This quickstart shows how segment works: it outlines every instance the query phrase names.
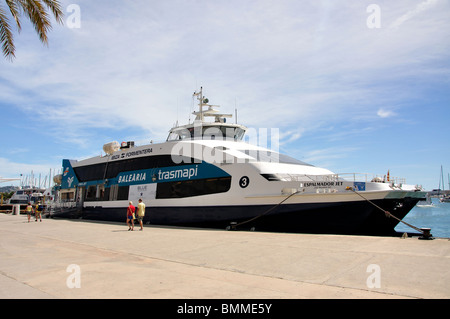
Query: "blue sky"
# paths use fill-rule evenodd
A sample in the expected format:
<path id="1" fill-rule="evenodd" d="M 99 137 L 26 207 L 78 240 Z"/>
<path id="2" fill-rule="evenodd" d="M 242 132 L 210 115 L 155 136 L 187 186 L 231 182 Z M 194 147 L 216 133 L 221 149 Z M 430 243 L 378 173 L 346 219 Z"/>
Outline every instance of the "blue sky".
<path id="1" fill-rule="evenodd" d="M 49 35 L 49 47 L 43 46 L 29 23 L 23 23 L 21 34 L 15 33 L 16 57 L 14 61 L 0 60 L 0 107 L 2 146 L 0 152 L 0 177 L 17 177 L 21 174 L 48 176 L 50 169 L 59 169 L 63 158 L 81 159 L 102 154 L 102 145 L 111 141 L 136 140 L 140 145 L 150 141 L 164 141 L 175 120 L 186 124 L 192 110 L 192 93 L 203 85 L 205 95 L 224 112 L 233 113 L 237 105 L 239 123 L 255 128 L 278 128 L 280 132 L 280 151 L 317 166 L 324 167 L 338 173 L 356 172 L 383 175 L 390 171 L 391 176 L 404 177 L 409 184 L 421 184 L 428 190 L 438 187 L 441 164 L 446 176 L 450 169 L 450 2 L 446 0 L 353 1 L 223 0 L 108 1 L 64 0 L 62 6 L 65 12 L 75 3 L 80 10 L 80 28 L 70 27 L 76 11 L 67 11 L 65 26 L 55 24 Z M 375 3 L 380 14 L 367 8 Z M 379 23 L 379 28 L 368 27 L 374 21 Z"/>

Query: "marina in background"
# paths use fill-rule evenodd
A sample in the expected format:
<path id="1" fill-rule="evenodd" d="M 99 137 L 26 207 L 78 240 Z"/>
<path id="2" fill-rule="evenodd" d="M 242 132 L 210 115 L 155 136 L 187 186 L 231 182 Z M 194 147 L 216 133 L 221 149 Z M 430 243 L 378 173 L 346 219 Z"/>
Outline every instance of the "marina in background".
<path id="1" fill-rule="evenodd" d="M 405 216 L 404 221 L 420 228 L 431 228 L 432 237 L 450 238 L 450 203 L 446 202 L 441 202 L 439 198 L 431 198 L 431 205 L 418 205 L 415 207 Z M 399 224 L 395 229 L 398 233 L 410 232 L 411 228 L 403 224 Z"/>

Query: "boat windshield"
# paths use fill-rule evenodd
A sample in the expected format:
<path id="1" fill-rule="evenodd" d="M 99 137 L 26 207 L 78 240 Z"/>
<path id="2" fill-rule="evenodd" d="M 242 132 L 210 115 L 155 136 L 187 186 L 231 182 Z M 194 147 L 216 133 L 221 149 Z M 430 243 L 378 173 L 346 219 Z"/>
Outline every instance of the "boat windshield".
<path id="1" fill-rule="evenodd" d="M 186 139 L 209 139 L 213 140 L 217 139 L 220 140 L 227 139 L 238 140 L 242 140 L 245 133 L 245 130 L 239 127 L 234 127 L 223 125 L 215 125 L 211 126 L 207 125 L 203 125 L 197 127 L 197 126 L 185 128 L 182 128 L 171 131 L 166 141 L 174 141 Z"/>

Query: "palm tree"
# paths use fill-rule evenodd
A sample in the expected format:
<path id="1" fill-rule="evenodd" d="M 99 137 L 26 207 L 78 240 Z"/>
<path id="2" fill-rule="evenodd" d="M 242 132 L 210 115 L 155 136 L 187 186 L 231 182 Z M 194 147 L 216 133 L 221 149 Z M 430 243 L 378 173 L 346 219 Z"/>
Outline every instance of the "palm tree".
<path id="1" fill-rule="evenodd" d="M 20 16 L 23 14 L 28 16 L 40 38 L 41 42 L 46 45 L 48 44 L 47 31 L 51 29 L 51 25 L 47 11 L 50 10 L 53 14 L 57 22 L 61 24 L 63 23 L 63 13 L 60 4 L 58 0 L 5 0 L 7 7 L 16 23 L 18 31 L 21 32 Z M 13 34 L 5 6 L 0 4 L 0 40 L 5 58 L 12 60 L 15 56 L 15 48 L 13 38 Z"/>

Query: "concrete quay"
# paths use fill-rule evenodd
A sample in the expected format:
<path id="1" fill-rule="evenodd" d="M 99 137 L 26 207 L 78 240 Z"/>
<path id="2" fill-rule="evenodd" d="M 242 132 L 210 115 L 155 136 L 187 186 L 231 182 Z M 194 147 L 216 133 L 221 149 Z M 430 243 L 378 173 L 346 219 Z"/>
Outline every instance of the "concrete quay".
<path id="1" fill-rule="evenodd" d="M 30 299 L 42 298 L 81 299 L 141 298 L 164 299 L 377 299 L 431 298 L 450 299 L 450 241 L 446 239 L 422 240 L 411 238 L 323 235 L 235 231 L 188 228 L 180 228 L 146 225 L 143 231 L 128 231 L 126 224 L 44 218 L 42 222 L 32 220 L 29 224 L 25 215 L 0 215 L 0 299 Z"/>

